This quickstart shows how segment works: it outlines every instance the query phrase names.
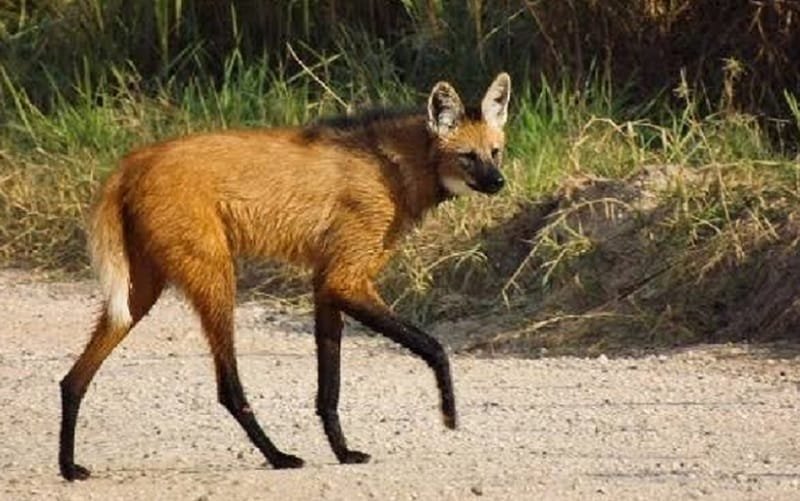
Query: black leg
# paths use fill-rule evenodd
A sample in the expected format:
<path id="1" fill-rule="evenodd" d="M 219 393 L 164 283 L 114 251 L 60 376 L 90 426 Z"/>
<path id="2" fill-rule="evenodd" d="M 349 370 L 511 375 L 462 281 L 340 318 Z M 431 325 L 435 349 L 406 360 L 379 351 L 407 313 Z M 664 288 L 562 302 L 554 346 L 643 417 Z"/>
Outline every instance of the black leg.
<path id="1" fill-rule="evenodd" d="M 256 419 L 245 397 L 239 378 L 235 360 L 231 349 L 228 357 L 215 352 L 215 362 L 217 370 L 218 392 L 219 401 L 230 413 L 244 430 L 251 441 L 262 453 L 271 465 L 277 469 L 298 468 L 303 466 L 303 460 L 295 456 L 281 452 L 265 434 Z"/>
<path id="2" fill-rule="evenodd" d="M 183 290 L 191 300 L 199 316 L 212 353 L 216 376 L 218 400 L 235 419 L 246 433 L 252 444 L 256 446 L 270 464 L 277 469 L 302 467 L 303 462 L 300 458 L 281 452 L 266 435 L 257 421 L 244 393 L 239 376 L 234 346 L 234 321 L 235 281 L 232 261 L 226 258 L 212 263 L 207 256 L 203 254 L 202 259 L 194 256 L 185 257 L 184 270 L 193 270 L 192 275 L 173 280 L 183 285 Z M 196 277 L 204 279 L 200 282 Z"/>
<path id="3" fill-rule="evenodd" d="M 74 462 L 75 430 L 81 402 L 88 386 L 102 363 L 115 347 L 125 336 L 130 329 L 126 327 L 114 327 L 110 325 L 106 314 L 102 313 L 89 342 L 80 356 L 66 376 L 60 382 L 62 405 L 62 412 L 59 448 L 59 468 L 63 478 L 70 481 L 87 479 L 90 475 L 90 470 Z"/>
<path id="4" fill-rule="evenodd" d="M 150 309 L 156 301 L 164 287 L 164 278 L 146 257 L 137 253 L 131 253 L 131 281 L 129 305 L 133 323 L 129 326 L 113 325 L 110 321 L 105 306 L 89 341 L 78 359 L 60 384 L 62 404 L 62 413 L 59 450 L 59 466 L 62 476 L 69 481 L 87 479 L 90 475 L 90 470 L 74 462 L 75 428 L 81 402 L 92 379 L 103 362 L 124 338 L 130 330 Z"/>
<path id="5" fill-rule="evenodd" d="M 62 416 L 60 433 L 59 464 L 61 474 L 67 481 L 84 480 L 90 476 L 90 471 L 86 468 L 74 463 L 74 443 L 76 422 L 80 405 L 82 399 L 82 395 L 76 395 L 64 380 L 60 383 L 62 404 Z"/>
<path id="6" fill-rule="evenodd" d="M 345 298 L 338 298 L 338 305 L 341 310 L 366 326 L 396 342 L 424 360 L 434 372 L 441 399 L 441 409 L 445 426 L 451 429 L 456 429 L 457 420 L 452 382 L 448 357 L 441 344 L 435 339 L 411 324 L 403 321 L 396 317 L 388 308 L 374 300 L 356 300 Z"/>
<path id="7" fill-rule="evenodd" d="M 318 374 L 318 390 L 316 403 L 317 413 L 320 417 L 327 437 L 334 453 L 339 461 L 346 464 L 359 463 L 366 463 L 371 458 L 368 454 L 347 448 L 346 441 L 341 429 L 338 412 L 338 406 L 340 386 L 340 352 L 342 324 L 341 313 L 331 305 L 318 300 L 315 307 L 315 336 L 317 348 Z"/>

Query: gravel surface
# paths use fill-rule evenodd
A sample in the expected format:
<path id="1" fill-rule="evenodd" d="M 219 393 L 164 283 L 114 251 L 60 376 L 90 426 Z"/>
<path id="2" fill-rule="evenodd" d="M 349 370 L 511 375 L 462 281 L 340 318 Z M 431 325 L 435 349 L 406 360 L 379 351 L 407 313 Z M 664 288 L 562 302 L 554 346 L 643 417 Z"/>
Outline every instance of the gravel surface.
<path id="1" fill-rule="evenodd" d="M 343 345 L 342 425 L 352 447 L 373 454 L 369 465 L 337 465 L 313 409 L 316 368 L 309 316 L 262 303 L 246 303 L 237 309 L 237 345 L 244 386 L 258 419 L 280 448 L 305 458 L 305 469 L 272 471 L 216 399 L 212 366 L 195 316 L 175 294 L 168 294 L 107 361 L 90 388 L 78 421 L 76 460 L 94 471 L 91 479 L 71 484 L 60 479 L 56 463 L 59 410 L 58 383 L 82 348 L 98 306 L 93 283 L 46 283 L 19 272 L 3 271 L 0 280 L 0 499 L 23 499 L 463 499 L 800 499 L 799 393 L 800 360 L 795 349 L 711 346 L 646 358 L 609 358 L 490 359 L 456 355 L 452 359 L 461 422 L 458 431 L 445 430 L 440 420 L 433 377 L 423 363 L 382 341 L 350 333 Z"/>

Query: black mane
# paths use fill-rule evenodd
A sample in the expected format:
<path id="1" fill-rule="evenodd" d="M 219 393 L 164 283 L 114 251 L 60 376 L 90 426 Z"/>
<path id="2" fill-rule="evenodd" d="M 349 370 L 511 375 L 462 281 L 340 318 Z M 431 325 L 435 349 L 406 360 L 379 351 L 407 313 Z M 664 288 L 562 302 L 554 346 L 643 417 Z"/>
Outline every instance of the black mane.
<path id="1" fill-rule="evenodd" d="M 352 115 L 337 115 L 325 117 L 319 119 L 308 126 L 310 130 L 325 128 L 346 132 L 365 128 L 376 122 L 397 120 L 419 115 L 426 115 L 425 109 L 420 107 L 390 108 L 382 108 L 378 108 L 364 109 Z M 466 107 L 465 114 L 467 119 L 475 121 L 481 120 L 481 112 L 479 108 L 475 107 Z"/>
<path id="2" fill-rule="evenodd" d="M 321 127 L 345 131 L 363 128 L 368 126 L 373 123 L 377 122 L 401 119 L 417 115 L 422 115 L 425 111 L 421 108 L 372 108 L 359 111 L 352 115 L 336 115 L 323 117 L 312 123 L 310 127 Z"/>

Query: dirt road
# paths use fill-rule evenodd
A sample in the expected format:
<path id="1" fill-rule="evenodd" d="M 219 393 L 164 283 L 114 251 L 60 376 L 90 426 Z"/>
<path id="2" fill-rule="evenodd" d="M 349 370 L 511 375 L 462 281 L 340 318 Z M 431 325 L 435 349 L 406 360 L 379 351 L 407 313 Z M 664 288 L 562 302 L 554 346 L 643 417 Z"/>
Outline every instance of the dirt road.
<path id="1" fill-rule="evenodd" d="M 58 383 L 83 345 L 98 301 L 92 283 L 46 284 L 18 272 L 0 272 L 0 498 L 5 499 L 404 499 L 688 499 L 800 499 L 800 358 L 744 347 L 706 347 L 675 354 L 633 359 L 484 359 L 458 355 L 452 358 L 462 427 L 454 433 L 441 426 L 433 378 L 423 363 L 379 340 L 351 334 L 344 343 L 342 406 L 343 426 L 351 445 L 373 455 L 370 465 L 343 466 L 336 464 L 314 412 L 315 362 L 308 317 L 260 303 L 243 304 L 237 311 L 237 342 L 244 385 L 259 420 L 279 446 L 306 459 L 307 468 L 289 471 L 270 470 L 216 400 L 211 362 L 194 315 L 174 294 L 165 297 L 106 363 L 90 389 L 79 420 L 76 459 L 94 470 L 89 481 L 69 484 L 59 478 L 56 463 L 59 410 Z"/>

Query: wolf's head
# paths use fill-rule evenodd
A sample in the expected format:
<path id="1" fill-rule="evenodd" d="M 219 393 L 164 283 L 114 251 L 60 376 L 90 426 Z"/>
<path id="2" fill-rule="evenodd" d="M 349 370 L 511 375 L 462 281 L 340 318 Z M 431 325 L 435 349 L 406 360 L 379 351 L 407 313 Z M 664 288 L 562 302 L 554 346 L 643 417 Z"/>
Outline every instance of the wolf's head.
<path id="1" fill-rule="evenodd" d="M 506 182 L 500 170 L 505 142 L 505 134 L 503 128 L 506 122 L 511 85 L 508 73 L 500 73 L 489 87 L 482 101 L 479 112 L 470 113 L 466 111 L 455 89 L 448 82 L 439 82 L 433 87 L 428 100 L 428 128 L 435 138 L 439 155 L 437 168 L 441 186 L 451 195 L 459 195 L 472 190 L 488 194 L 498 193 Z"/>

